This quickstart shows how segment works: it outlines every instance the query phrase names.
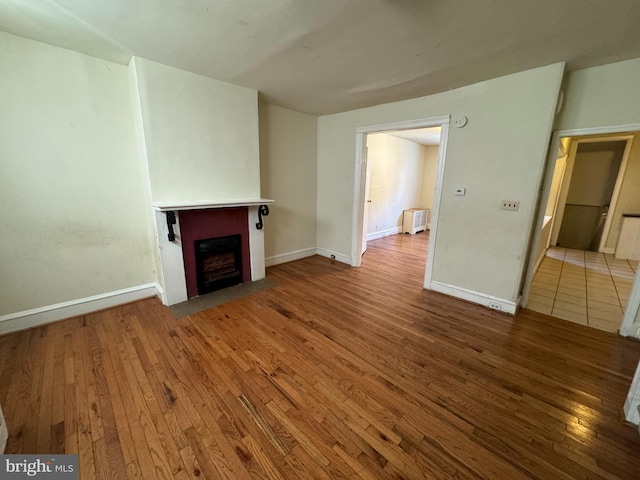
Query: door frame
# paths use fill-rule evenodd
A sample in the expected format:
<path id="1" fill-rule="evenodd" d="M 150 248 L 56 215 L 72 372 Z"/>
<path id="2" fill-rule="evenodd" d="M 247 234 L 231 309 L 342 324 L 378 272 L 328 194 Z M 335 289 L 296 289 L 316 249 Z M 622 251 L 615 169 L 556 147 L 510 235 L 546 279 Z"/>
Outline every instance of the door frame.
<path id="1" fill-rule="evenodd" d="M 544 175 L 543 186 L 540 195 L 537 218 L 532 238 L 530 254 L 521 302 L 522 307 L 526 307 L 533 278 L 535 274 L 536 256 L 541 239 L 541 233 L 546 207 L 549 197 L 554 168 L 561 139 L 567 137 L 573 137 L 593 135 L 607 135 L 624 134 L 635 131 L 640 131 L 640 123 L 633 124 L 565 130 L 561 130 L 553 132 Z M 633 325 L 640 308 L 640 270 L 636 275 L 620 327 L 620 334 L 624 336 L 632 336 L 640 339 L 640 328 Z"/>
<path id="2" fill-rule="evenodd" d="M 362 239 L 360 251 L 360 257 L 362 257 L 366 251 L 367 246 L 366 233 L 368 222 L 369 201 L 368 197 L 370 197 L 370 168 L 368 160 L 368 137 L 366 133 L 362 137 L 361 161 L 363 172 L 365 176 L 364 201 Z"/>
<path id="3" fill-rule="evenodd" d="M 352 239 L 352 267 L 361 267 L 362 259 L 360 253 L 362 251 L 365 195 L 367 159 L 363 156 L 366 151 L 365 147 L 366 135 L 370 133 L 379 133 L 398 130 L 408 130 L 433 127 L 441 127 L 441 133 L 439 149 L 434 199 L 431 215 L 431 221 L 426 269 L 425 268 L 424 288 L 431 289 L 431 285 L 437 233 L 439 207 L 441 198 L 450 116 L 441 116 L 396 122 L 360 127 L 356 128 L 356 136 L 354 202 Z"/>

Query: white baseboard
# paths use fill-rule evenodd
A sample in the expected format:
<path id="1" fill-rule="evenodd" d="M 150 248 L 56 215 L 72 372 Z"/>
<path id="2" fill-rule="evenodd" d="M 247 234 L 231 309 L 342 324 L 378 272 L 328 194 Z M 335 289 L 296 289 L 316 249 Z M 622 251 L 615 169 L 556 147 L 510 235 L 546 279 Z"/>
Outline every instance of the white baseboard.
<path id="1" fill-rule="evenodd" d="M 344 263 L 351 265 L 352 259 L 347 256 L 327 250 L 319 248 L 308 248 L 287 253 L 268 257 L 265 259 L 267 267 L 285 263 L 316 255 L 316 254 L 330 259 L 333 254 L 335 256 L 335 260 Z"/>
<path id="2" fill-rule="evenodd" d="M 317 248 L 316 251 L 317 254 L 330 259 L 333 254 L 335 256 L 335 260 L 350 265 L 352 265 L 352 258 L 344 255 L 326 250 L 325 249 Z"/>
<path id="3" fill-rule="evenodd" d="M 162 295 L 162 288 L 156 283 L 152 283 L 83 298 L 47 306 L 0 316 L 0 335 L 30 328 L 64 319 L 82 315 L 107 308 L 154 296 Z"/>
<path id="4" fill-rule="evenodd" d="M 315 255 L 317 252 L 315 246 L 314 248 L 310 248 L 298 250 L 292 252 L 266 257 L 265 262 L 267 267 L 290 262 L 311 256 Z"/>
<path id="5" fill-rule="evenodd" d="M 638 426 L 640 426 L 640 399 L 635 397 L 633 394 L 633 390 L 629 392 L 629 395 L 625 402 L 623 409 L 625 414 L 625 418 L 628 422 Z"/>
<path id="6" fill-rule="evenodd" d="M 627 421 L 636 425 L 640 425 L 640 363 L 635 372 L 629 392 L 624 404 L 624 409 L 625 417 Z"/>
<path id="7" fill-rule="evenodd" d="M 615 254 L 616 247 L 605 247 L 602 252 L 602 253 L 607 254 Z"/>
<path id="8" fill-rule="evenodd" d="M 517 306 L 517 302 L 510 301 L 482 293 L 451 285 L 441 283 L 436 281 L 431 281 L 431 289 L 435 291 L 491 308 L 498 310 L 498 309 L 491 306 L 496 305 L 500 306 L 499 310 L 503 312 L 515 315 Z"/>
<path id="9" fill-rule="evenodd" d="M 392 235 L 398 234 L 402 232 L 402 227 L 397 227 L 373 233 L 371 233 L 366 235 L 366 240 L 369 241 L 381 238 Z"/>

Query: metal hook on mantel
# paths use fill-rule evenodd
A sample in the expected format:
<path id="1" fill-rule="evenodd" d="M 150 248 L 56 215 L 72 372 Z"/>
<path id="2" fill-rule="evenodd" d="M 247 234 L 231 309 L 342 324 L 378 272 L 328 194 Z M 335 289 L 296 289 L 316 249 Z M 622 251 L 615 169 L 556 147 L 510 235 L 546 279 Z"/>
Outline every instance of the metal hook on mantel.
<path id="1" fill-rule="evenodd" d="M 260 205 L 258 209 L 258 213 L 259 219 L 258 223 L 256 223 L 256 227 L 259 231 L 263 229 L 263 220 L 262 216 L 268 216 L 269 214 L 269 209 L 267 205 Z"/>
<path id="2" fill-rule="evenodd" d="M 168 231 L 168 240 L 172 242 L 176 240 L 176 236 L 172 226 L 176 224 L 176 219 L 175 212 L 173 211 L 165 211 L 167 223 Z"/>

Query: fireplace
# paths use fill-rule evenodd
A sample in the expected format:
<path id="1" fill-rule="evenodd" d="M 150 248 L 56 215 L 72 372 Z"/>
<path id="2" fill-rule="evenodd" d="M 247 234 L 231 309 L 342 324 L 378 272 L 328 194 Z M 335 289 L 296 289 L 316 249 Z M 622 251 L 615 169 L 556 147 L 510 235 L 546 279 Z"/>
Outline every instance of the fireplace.
<path id="1" fill-rule="evenodd" d="M 251 280 L 248 210 L 245 206 L 233 208 L 205 209 L 184 211 L 179 213 L 183 258 L 188 298 L 190 298 Z"/>
<path id="2" fill-rule="evenodd" d="M 165 305 L 174 305 L 207 292 L 224 288 L 233 284 L 255 281 L 265 278 L 263 217 L 269 214 L 267 205 L 274 202 L 268 198 L 192 202 L 154 202 L 153 206 L 156 211 L 155 220 L 158 231 L 161 289 L 162 300 Z M 227 237 L 234 237 L 232 247 Z M 217 250 L 216 255 L 209 255 Z"/>
<path id="3" fill-rule="evenodd" d="M 197 279 L 197 287 L 198 295 L 201 295 L 242 283 L 242 269 L 241 234 L 232 235 L 195 241 L 195 255 Z"/>

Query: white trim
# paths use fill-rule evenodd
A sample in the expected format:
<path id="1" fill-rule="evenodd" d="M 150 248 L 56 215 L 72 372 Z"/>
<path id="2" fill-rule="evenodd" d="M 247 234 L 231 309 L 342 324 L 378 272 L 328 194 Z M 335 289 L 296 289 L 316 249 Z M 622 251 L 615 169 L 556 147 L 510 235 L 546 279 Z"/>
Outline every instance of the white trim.
<path id="1" fill-rule="evenodd" d="M 623 336 L 631 336 L 640 339 L 640 324 L 636 323 L 636 319 L 639 315 L 640 305 L 640 275 L 636 273 L 626 308 L 625 309 L 620 328 L 620 334 Z"/>
<path id="2" fill-rule="evenodd" d="M 434 199 L 431 211 L 431 222 L 429 225 L 429 230 L 428 251 L 423 285 L 425 289 L 432 289 L 433 266 L 435 257 L 439 209 L 441 199 L 446 157 L 446 152 L 448 140 L 448 118 L 447 122 L 441 124 L 441 135 L 438 153 L 438 163 L 436 173 L 436 179 L 434 193 Z"/>
<path id="3" fill-rule="evenodd" d="M 327 258 L 331 258 L 331 255 L 334 255 L 336 261 L 347 264 L 353 266 L 353 259 L 345 255 L 319 248 L 317 248 L 315 252 L 319 255 Z"/>
<path id="4" fill-rule="evenodd" d="M 611 226 L 618 202 L 618 199 L 626 171 L 629 158 L 633 143 L 634 137 L 633 135 L 629 136 L 622 136 L 614 137 L 610 140 L 606 138 L 601 139 L 602 142 L 613 141 L 626 141 L 622 159 L 619 168 L 614 188 L 612 194 L 608 212 L 603 229 L 603 231 L 598 249 L 599 252 L 603 252 L 611 230 Z M 578 141 L 578 143 L 586 143 L 584 142 Z M 594 142 L 585 142 L 589 144 Z"/>
<path id="5" fill-rule="evenodd" d="M 640 131 L 640 123 L 635 123 L 633 124 L 595 127 L 575 129 L 565 130 L 561 130 L 554 132 L 560 137 L 569 137 L 593 135 L 627 133 L 633 131 Z M 598 139 L 593 141 L 599 141 Z"/>
<path id="6" fill-rule="evenodd" d="M 640 414 L 639 410 L 640 406 L 640 363 L 639 363 L 634 376 L 631 387 L 624 405 L 624 409 L 625 417 L 627 421 L 636 425 L 640 425 Z"/>
<path id="7" fill-rule="evenodd" d="M 175 236 L 175 241 L 168 241 L 168 228 L 165 213 L 155 210 L 155 222 L 157 229 L 158 246 L 160 259 L 160 265 L 161 269 L 159 274 L 164 290 L 162 297 L 162 303 L 168 306 L 184 302 L 188 300 L 182 246 L 182 241 L 179 212 L 175 217 L 176 222 L 173 228 Z"/>
<path id="8" fill-rule="evenodd" d="M 162 288 L 157 282 L 105 293 L 47 306 L 0 316 L 0 335 L 16 331 L 22 330 L 68 318 L 84 315 L 88 313 L 113 307 L 141 299 L 162 295 Z"/>
<path id="9" fill-rule="evenodd" d="M 360 170 L 362 175 L 364 175 L 362 190 L 362 199 L 364 200 L 362 214 L 362 231 L 360 232 L 363 236 L 361 244 L 361 249 L 359 253 L 360 257 L 366 252 L 367 244 L 366 232 L 369 227 L 370 196 L 371 184 L 371 169 L 368 160 L 369 151 L 368 144 L 368 135 L 362 135 L 361 162 Z"/>
<path id="10" fill-rule="evenodd" d="M 4 453 L 4 450 L 7 446 L 7 440 L 9 437 L 9 429 L 7 428 L 7 424 L 2 413 L 2 406 L 0 406 L 0 453 Z"/>
<path id="11" fill-rule="evenodd" d="M 314 247 L 312 248 L 302 249 L 282 254 L 266 257 L 265 262 L 267 267 L 273 266 L 285 263 L 316 255 L 317 253 L 316 248 Z"/>
<path id="12" fill-rule="evenodd" d="M 490 308 L 496 304 L 500 306 L 500 311 L 513 315 L 515 315 L 517 303 L 515 302 L 474 291 L 452 285 L 446 284 L 436 281 L 431 281 L 431 290 L 442 293 Z"/>
<path id="13" fill-rule="evenodd" d="M 357 133 L 368 133 L 381 132 L 393 130 L 407 130 L 430 127 L 436 127 L 441 125 L 450 123 L 450 115 L 443 115 L 441 116 L 431 117 L 419 119 L 396 122 L 366 126 L 359 127 L 355 128 Z"/>
<path id="14" fill-rule="evenodd" d="M 395 227 L 390 229 L 389 229 L 372 233 L 366 235 L 366 241 L 370 241 L 388 236 L 395 235 L 401 233 L 402 233 L 402 227 Z"/>
<path id="15" fill-rule="evenodd" d="M 3 414 L 1 406 L 0 407 L 0 454 L 3 454 L 5 450 L 8 437 L 8 428 L 5 420 Z"/>
<path id="16" fill-rule="evenodd" d="M 264 239 L 264 223 L 262 229 L 258 229 L 256 226 L 259 221 L 259 205 L 248 206 L 248 227 L 249 233 L 250 255 L 251 281 L 255 281 L 264 279 L 266 275 L 265 270 Z"/>
<path id="17" fill-rule="evenodd" d="M 353 221 L 352 228 L 352 255 L 353 263 L 349 263 L 354 267 L 359 267 L 361 264 L 361 257 L 364 250 L 364 223 L 365 203 L 367 199 L 365 198 L 366 188 L 366 172 L 368 159 L 364 152 L 366 152 L 366 133 L 360 132 L 360 128 L 356 128 L 356 159 L 355 164 L 354 187 Z"/>
<path id="18" fill-rule="evenodd" d="M 602 253 L 607 254 L 615 254 L 615 247 L 606 247 L 602 249 Z"/>
<path id="19" fill-rule="evenodd" d="M 172 211 L 189 210 L 236 207 L 243 207 L 256 206 L 274 203 L 274 200 L 270 199 L 256 198 L 252 198 L 248 199 L 231 199 L 213 200 L 189 201 L 152 202 L 153 208 L 159 211 Z"/>

